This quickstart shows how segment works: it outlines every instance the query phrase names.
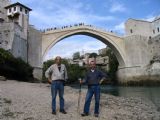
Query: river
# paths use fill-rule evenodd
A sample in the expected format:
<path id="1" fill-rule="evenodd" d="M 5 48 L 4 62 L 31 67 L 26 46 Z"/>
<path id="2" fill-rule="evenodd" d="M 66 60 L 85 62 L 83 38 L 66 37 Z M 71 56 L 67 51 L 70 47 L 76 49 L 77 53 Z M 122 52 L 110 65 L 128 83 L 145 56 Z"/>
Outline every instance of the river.
<path id="1" fill-rule="evenodd" d="M 151 100 L 157 107 L 160 111 L 160 87 L 127 87 L 117 86 L 105 85 L 101 85 L 101 92 L 103 93 L 110 94 L 115 96 L 130 97 L 139 97 Z M 88 87 L 86 86 L 82 86 L 82 89 L 86 89 Z M 78 87 L 77 86 L 76 84 L 76 87 L 77 88 L 80 88 Z M 74 87 L 75 87 L 75 85 L 71 86 Z"/>
<path id="2" fill-rule="evenodd" d="M 159 110 L 160 108 L 160 87 L 127 87 L 111 86 L 101 86 L 101 90 L 104 94 L 105 93 L 111 94 L 116 96 L 131 97 L 142 97 L 140 98 L 150 99 L 158 108 Z"/>

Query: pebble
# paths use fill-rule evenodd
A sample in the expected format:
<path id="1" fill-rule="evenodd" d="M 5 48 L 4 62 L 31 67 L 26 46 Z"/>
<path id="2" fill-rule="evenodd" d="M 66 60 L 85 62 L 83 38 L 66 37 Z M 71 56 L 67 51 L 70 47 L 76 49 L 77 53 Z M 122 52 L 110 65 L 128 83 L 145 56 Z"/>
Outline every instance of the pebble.
<path id="1" fill-rule="evenodd" d="M 66 116 L 65 114 L 59 113 L 59 99 L 57 95 L 57 114 L 52 116 L 51 111 L 51 98 L 50 87 L 48 87 L 48 84 L 38 83 L 34 83 L 20 82 L 12 80 L 8 80 L 6 81 L 0 81 L 0 119 L 5 120 L 99 120 L 154 120 L 160 120 L 160 112 L 152 102 L 148 100 L 145 100 L 141 98 L 137 98 L 129 97 L 131 98 L 117 97 L 106 94 L 101 94 L 100 109 L 100 113 L 99 118 L 94 117 L 94 97 L 92 100 L 90 108 L 90 115 L 86 117 L 81 117 L 80 113 L 81 113 L 83 110 L 84 103 L 87 90 L 82 90 L 81 96 L 80 107 L 80 112 L 79 114 L 77 111 L 78 101 L 78 90 L 68 86 L 65 86 L 64 96 L 65 100 L 65 109 L 67 112 Z"/>

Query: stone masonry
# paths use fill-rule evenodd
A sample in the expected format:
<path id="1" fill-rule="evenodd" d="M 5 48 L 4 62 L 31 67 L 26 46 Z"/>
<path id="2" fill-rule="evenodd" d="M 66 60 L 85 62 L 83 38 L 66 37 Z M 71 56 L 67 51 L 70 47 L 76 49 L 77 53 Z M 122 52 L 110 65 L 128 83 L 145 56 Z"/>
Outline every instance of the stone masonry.
<path id="1" fill-rule="evenodd" d="M 142 20 L 128 19 L 125 24 L 125 28 L 126 32 L 125 36 L 119 36 L 115 33 L 100 29 L 91 25 L 87 25 L 83 23 L 68 26 L 64 26 L 61 28 L 48 28 L 47 30 L 41 31 L 37 30 L 34 26 L 29 25 L 29 13 L 31 9 L 20 3 L 11 4 L 9 0 L 1 0 L 0 9 L 0 48 L 4 48 L 4 49 L 9 51 L 16 57 L 20 57 L 34 67 L 34 77 L 38 79 L 42 79 L 42 67 L 43 61 L 45 56 L 52 47 L 59 41 L 65 38 L 75 35 L 86 35 L 97 39 L 101 41 L 111 48 L 116 56 L 119 63 L 118 71 L 117 72 L 119 82 L 126 83 L 130 81 L 153 80 L 159 81 L 160 75 L 160 30 L 160 18 L 156 18 L 151 22 L 146 21 Z"/>

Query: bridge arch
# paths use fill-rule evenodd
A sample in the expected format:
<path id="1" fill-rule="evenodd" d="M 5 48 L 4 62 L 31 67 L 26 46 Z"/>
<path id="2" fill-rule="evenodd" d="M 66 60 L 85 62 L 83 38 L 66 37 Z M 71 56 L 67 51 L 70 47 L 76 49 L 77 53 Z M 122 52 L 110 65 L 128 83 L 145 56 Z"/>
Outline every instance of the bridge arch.
<path id="1" fill-rule="evenodd" d="M 116 56 L 117 59 L 119 63 L 119 67 L 124 67 L 126 62 L 125 56 L 124 43 L 122 38 L 117 36 L 112 33 L 106 32 L 99 30 L 93 29 L 89 27 L 85 27 L 86 26 L 82 27 L 77 27 L 77 28 L 72 30 L 68 30 L 54 31 L 50 31 L 43 34 L 42 39 L 42 57 L 44 60 L 44 57 L 51 48 L 52 47 L 58 42 L 62 40 L 71 36 L 78 35 L 84 35 L 89 36 L 95 38 L 99 40 L 110 47 L 113 51 Z M 47 39 L 47 44 L 45 44 L 45 42 Z"/>

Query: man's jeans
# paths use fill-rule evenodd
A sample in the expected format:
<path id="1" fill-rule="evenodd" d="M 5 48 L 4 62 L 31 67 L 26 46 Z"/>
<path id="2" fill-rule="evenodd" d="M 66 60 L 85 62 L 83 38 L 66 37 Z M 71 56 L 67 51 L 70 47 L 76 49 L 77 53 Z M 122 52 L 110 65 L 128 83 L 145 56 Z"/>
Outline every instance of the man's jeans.
<path id="1" fill-rule="evenodd" d="M 100 85 L 90 85 L 92 86 L 88 86 L 88 90 L 86 96 L 84 108 L 84 113 L 89 113 L 89 111 L 91 100 L 94 93 L 95 101 L 95 108 L 94 112 L 95 114 L 99 114 L 99 108 L 100 94 Z"/>
<path id="2" fill-rule="evenodd" d="M 56 80 L 58 81 L 52 81 L 51 87 L 52 101 L 52 111 L 56 111 L 56 100 L 57 92 L 59 92 L 60 107 L 60 110 L 64 110 L 64 97 L 63 99 L 64 91 L 64 82 L 60 80 Z"/>

